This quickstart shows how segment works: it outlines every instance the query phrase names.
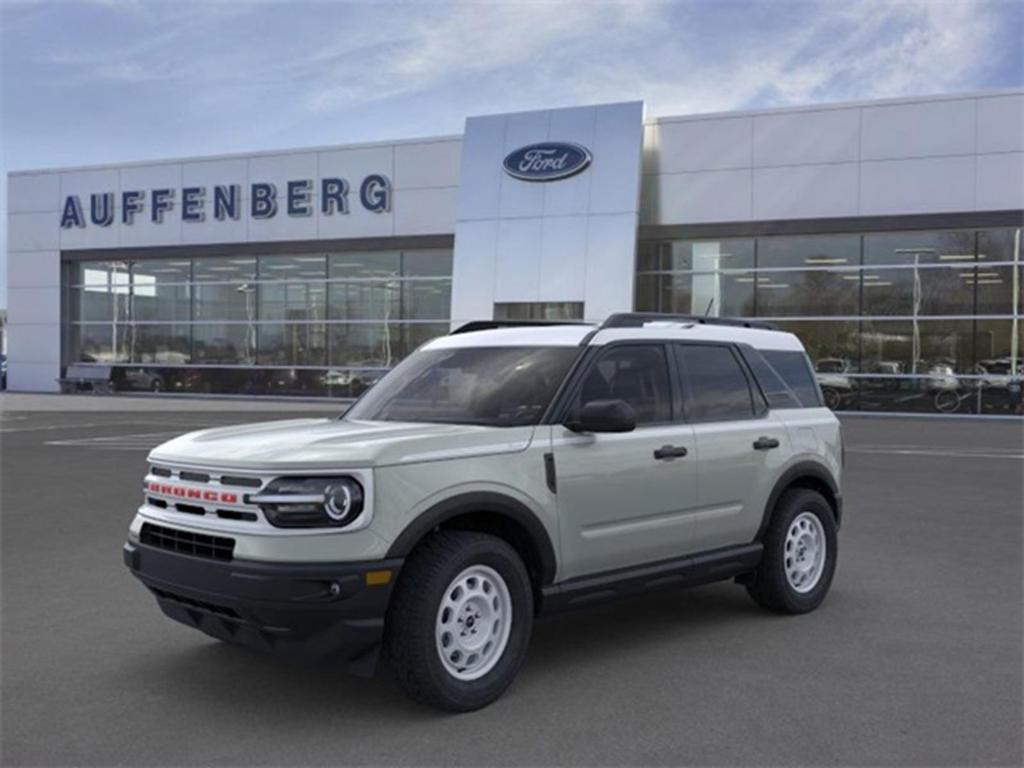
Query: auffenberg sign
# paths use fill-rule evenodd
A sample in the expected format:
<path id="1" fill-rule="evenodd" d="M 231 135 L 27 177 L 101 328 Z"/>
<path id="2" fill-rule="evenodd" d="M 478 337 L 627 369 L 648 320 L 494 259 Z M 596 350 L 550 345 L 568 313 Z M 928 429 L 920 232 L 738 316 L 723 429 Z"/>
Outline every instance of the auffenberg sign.
<path id="1" fill-rule="evenodd" d="M 552 181 L 569 177 L 579 173 L 590 165 L 592 157 L 588 149 L 580 145 L 566 142 L 544 142 L 530 145 L 517 149 L 505 157 L 503 164 L 505 172 L 516 178 L 527 181 Z"/>
<path id="2" fill-rule="evenodd" d="M 161 224 L 167 216 L 179 215 L 182 222 L 196 223 L 206 221 L 208 210 L 217 221 L 238 220 L 243 214 L 242 186 L 238 184 L 213 185 L 210 190 L 202 186 L 121 191 L 120 196 L 120 220 L 123 225 L 132 225 L 138 216 L 148 216 L 153 223 Z M 279 190 L 276 184 L 263 182 L 249 185 L 248 214 L 255 219 L 274 218 L 282 207 L 291 217 L 308 217 L 314 214 L 314 181 L 309 179 L 287 181 L 284 190 Z M 115 192 L 100 192 L 89 195 L 87 211 L 78 195 L 66 195 L 62 208 L 60 226 L 65 229 L 90 225 L 105 227 L 112 225 L 115 218 Z M 383 213 L 391 210 L 392 188 L 390 180 L 381 174 L 370 174 L 363 179 L 358 189 L 359 205 L 372 213 Z M 339 177 L 324 177 L 319 182 L 319 207 L 322 215 L 344 215 L 349 213 L 350 184 L 346 179 Z"/>

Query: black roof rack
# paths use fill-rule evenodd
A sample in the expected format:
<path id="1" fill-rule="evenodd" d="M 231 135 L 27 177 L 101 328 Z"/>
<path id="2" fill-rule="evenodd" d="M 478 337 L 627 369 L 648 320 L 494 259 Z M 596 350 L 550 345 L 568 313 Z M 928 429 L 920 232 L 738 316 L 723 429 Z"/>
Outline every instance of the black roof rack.
<path id="1" fill-rule="evenodd" d="M 582 321 L 576 320 L 478 320 L 468 322 L 451 331 L 449 335 L 453 335 L 478 331 L 499 329 L 503 328 L 557 326 L 566 325 L 586 325 Z"/>
<path id="2" fill-rule="evenodd" d="M 613 313 L 601 324 L 600 329 L 617 328 L 637 328 L 652 322 L 674 322 L 741 327 L 766 330 L 779 330 L 776 325 L 769 322 L 736 318 L 712 317 L 678 314 L 667 314 L 652 312 Z"/>

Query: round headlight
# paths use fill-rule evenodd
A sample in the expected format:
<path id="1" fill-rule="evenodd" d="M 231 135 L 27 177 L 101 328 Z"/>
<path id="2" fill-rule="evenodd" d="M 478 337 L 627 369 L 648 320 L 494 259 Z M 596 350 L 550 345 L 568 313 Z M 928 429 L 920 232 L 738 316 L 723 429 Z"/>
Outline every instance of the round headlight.
<path id="1" fill-rule="evenodd" d="M 277 527 L 316 527 L 320 526 L 343 527 L 355 522 L 363 511 L 364 501 L 362 487 L 356 479 L 349 477 L 298 478 L 287 477 L 273 480 L 260 493 L 247 497 L 250 502 L 258 504 L 271 524 Z"/>
<path id="2" fill-rule="evenodd" d="M 337 485 L 331 485 L 325 488 L 325 510 L 327 514 L 332 520 L 340 522 L 349 517 L 353 507 L 353 496 L 352 492 L 347 484 L 341 484 Z"/>

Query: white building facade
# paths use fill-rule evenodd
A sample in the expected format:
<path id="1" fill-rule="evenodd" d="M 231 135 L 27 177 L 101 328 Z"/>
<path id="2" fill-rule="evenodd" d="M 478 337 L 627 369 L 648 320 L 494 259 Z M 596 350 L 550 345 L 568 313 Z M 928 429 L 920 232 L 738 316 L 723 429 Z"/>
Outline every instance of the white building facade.
<path id="1" fill-rule="evenodd" d="M 67 374 L 92 367 L 118 390 L 259 395 L 355 396 L 422 342 L 470 319 L 601 319 L 613 312 L 635 310 L 768 319 L 802 336 L 830 405 L 839 409 L 1019 414 L 1022 335 L 1021 225 L 1024 214 L 1024 90 L 705 115 L 652 118 L 635 102 L 467 118 L 464 135 L 406 141 L 15 173 L 8 176 L 8 383 L 10 390 L 55 392 Z"/>

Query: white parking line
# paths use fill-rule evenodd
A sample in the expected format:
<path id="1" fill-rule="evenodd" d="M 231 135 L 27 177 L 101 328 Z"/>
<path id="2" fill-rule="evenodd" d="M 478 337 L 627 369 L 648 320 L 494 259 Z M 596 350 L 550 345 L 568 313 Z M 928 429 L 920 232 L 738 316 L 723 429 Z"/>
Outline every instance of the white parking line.
<path id="1" fill-rule="evenodd" d="M 139 433 L 87 438 L 47 441 L 43 444 L 50 446 L 80 447 L 103 450 L 135 450 L 148 449 L 158 445 L 165 441 L 181 434 L 181 430 L 171 432 Z"/>
<path id="2" fill-rule="evenodd" d="M 1016 461 L 1024 461 L 1024 453 L 1001 452 L 1003 449 L 994 449 L 987 451 L 945 451 L 926 449 L 900 449 L 878 448 L 846 448 L 847 452 L 881 455 L 908 455 L 957 458 L 975 458 L 1008 459 Z"/>
<path id="3" fill-rule="evenodd" d="M 0 427 L 0 433 L 13 433 L 24 432 L 66 430 L 71 431 L 98 427 L 103 428 L 108 428 L 120 426 L 129 427 L 135 427 L 145 425 L 152 425 L 172 427 L 181 427 L 179 434 L 195 427 L 223 426 L 225 424 L 206 422 L 193 422 L 150 420 L 133 420 L 121 422 L 108 420 L 104 422 L 56 424 L 41 426 L 30 426 Z"/>

